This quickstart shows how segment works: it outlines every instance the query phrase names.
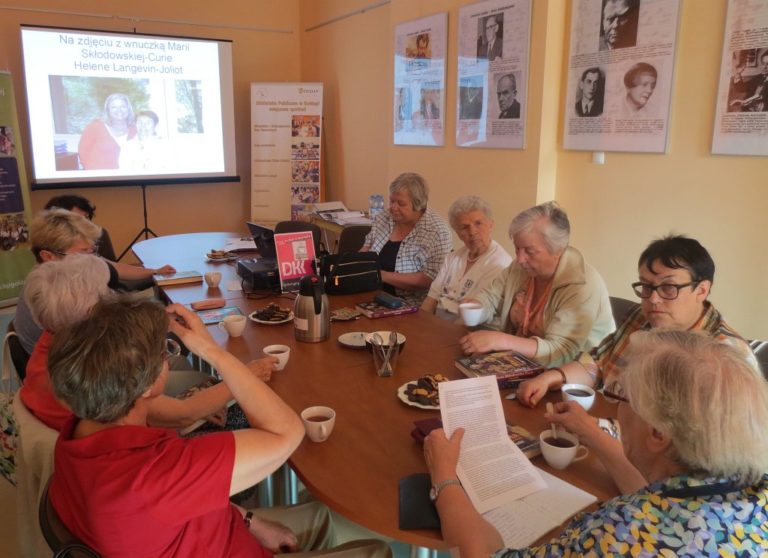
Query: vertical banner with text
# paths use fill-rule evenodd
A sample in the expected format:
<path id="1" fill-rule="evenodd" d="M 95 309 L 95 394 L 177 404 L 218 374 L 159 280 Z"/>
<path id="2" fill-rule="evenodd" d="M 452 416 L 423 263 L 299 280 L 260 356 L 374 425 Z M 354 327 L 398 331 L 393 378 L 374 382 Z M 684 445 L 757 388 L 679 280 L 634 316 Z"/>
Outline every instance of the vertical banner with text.
<path id="1" fill-rule="evenodd" d="M 313 204 L 321 201 L 321 142 L 323 85 L 319 83 L 251 83 L 251 220 L 273 222 L 290 218 L 294 220 L 307 220 Z"/>
<path id="2" fill-rule="evenodd" d="M 34 264 L 34 258 L 30 250 L 28 224 L 31 217 L 31 207 L 19 132 L 19 127 L 11 76 L 8 72 L 0 72 L 0 306 L 11 303 L 18 295 L 27 273 Z"/>

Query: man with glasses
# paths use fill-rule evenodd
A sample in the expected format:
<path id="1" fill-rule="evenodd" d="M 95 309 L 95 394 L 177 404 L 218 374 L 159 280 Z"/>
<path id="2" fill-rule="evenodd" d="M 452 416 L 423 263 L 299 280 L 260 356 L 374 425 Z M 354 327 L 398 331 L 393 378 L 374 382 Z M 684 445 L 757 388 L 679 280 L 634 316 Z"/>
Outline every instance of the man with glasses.
<path id="1" fill-rule="evenodd" d="M 42 211 L 36 215 L 30 224 L 30 236 L 31 250 L 38 264 L 58 260 L 73 254 L 97 254 L 97 242 L 101 235 L 101 228 L 83 216 L 74 212 L 58 208 Z M 14 320 L 15 329 L 23 348 L 30 354 L 43 331 L 33 320 L 22 290 L 19 299 Z M 176 271 L 170 264 L 157 269 L 146 268 L 107 260 L 110 270 L 109 288 L 117 288 L 119 280 L 149 279 L 155 274 L 171 274 Z"/>
<path id="2" fill-rule="evenodd" d="M 486 59 L 490 62 L 502 58 L 502 33 L 500 33 L 501 21 L 503 14 L 489 16 L 483 21 L 482 26 L 483 31 L 478 38 L 477 51 L 477 59 Z"/>
<path id="3" fill-rule="evenodd" d="M 591 353 L 582 353 L 578 359 L 558 368 L 553 368 L 522 384 L 517 393 L 519 401 L 533 407 L 549 390 L 554 390 L 566 383 L 576 383 L 588 385 L 604 385 L 611 391 L 625 363 L 624 355 L 633 332 L 659 328 L 683 330 L 699 330 L 735 347 L 757 369 L 757 362 L 743 338 L 727 324 L 723 317 L 707 299 L 714 279 L 715 265 L 708 251 L 697 240 L 681 236 L 669 236 L 652 242 L 642 253 L 638 262 L 639 280 L 631 285 L 641 304 L 629 313 L 614 333 L 610 334 Z"/>

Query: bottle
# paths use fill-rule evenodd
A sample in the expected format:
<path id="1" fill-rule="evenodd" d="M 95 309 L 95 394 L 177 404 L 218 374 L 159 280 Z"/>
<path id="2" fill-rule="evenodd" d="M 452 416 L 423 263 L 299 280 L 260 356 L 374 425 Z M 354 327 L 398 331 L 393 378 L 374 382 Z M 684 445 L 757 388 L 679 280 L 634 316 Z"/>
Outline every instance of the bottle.
<path id="1" fill-rule="evenodd" d="M 377 195 L 369 195 L 369 215 L 371 220 L 373 220 L 377 214 L 378 208 Z"/>

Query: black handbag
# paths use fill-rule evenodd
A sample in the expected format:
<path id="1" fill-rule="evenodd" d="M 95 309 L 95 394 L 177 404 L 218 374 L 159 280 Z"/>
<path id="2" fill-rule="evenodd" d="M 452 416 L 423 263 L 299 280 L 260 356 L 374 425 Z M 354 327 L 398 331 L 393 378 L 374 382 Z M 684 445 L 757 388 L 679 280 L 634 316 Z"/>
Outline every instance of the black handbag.
<path id="1" fill-rule="evenodd" d="M 378 254 L 374 252 L 348 252 L 340 255 L 333 254 L 325 256 L 321 259 L 321 275 L 325 280 L 325 291 L 329 294 L 351 294 L 381 289 L 382 281 Z"/>

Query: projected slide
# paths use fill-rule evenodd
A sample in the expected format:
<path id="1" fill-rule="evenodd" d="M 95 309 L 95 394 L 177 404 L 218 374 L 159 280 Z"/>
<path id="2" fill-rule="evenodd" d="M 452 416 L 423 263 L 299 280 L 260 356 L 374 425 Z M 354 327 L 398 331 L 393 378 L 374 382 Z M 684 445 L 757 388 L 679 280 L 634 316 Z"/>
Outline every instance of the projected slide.
<path id="1" fill-rule="evenodd" d="M 122 181 L 135 177 L 138 184 L 144 179 L 235 176 L 234 135 L 230 43 L 208 40 L 28 27 L 22 27 L 22 38 L 35 179 L 38 183 L 84 181 Z"/>

